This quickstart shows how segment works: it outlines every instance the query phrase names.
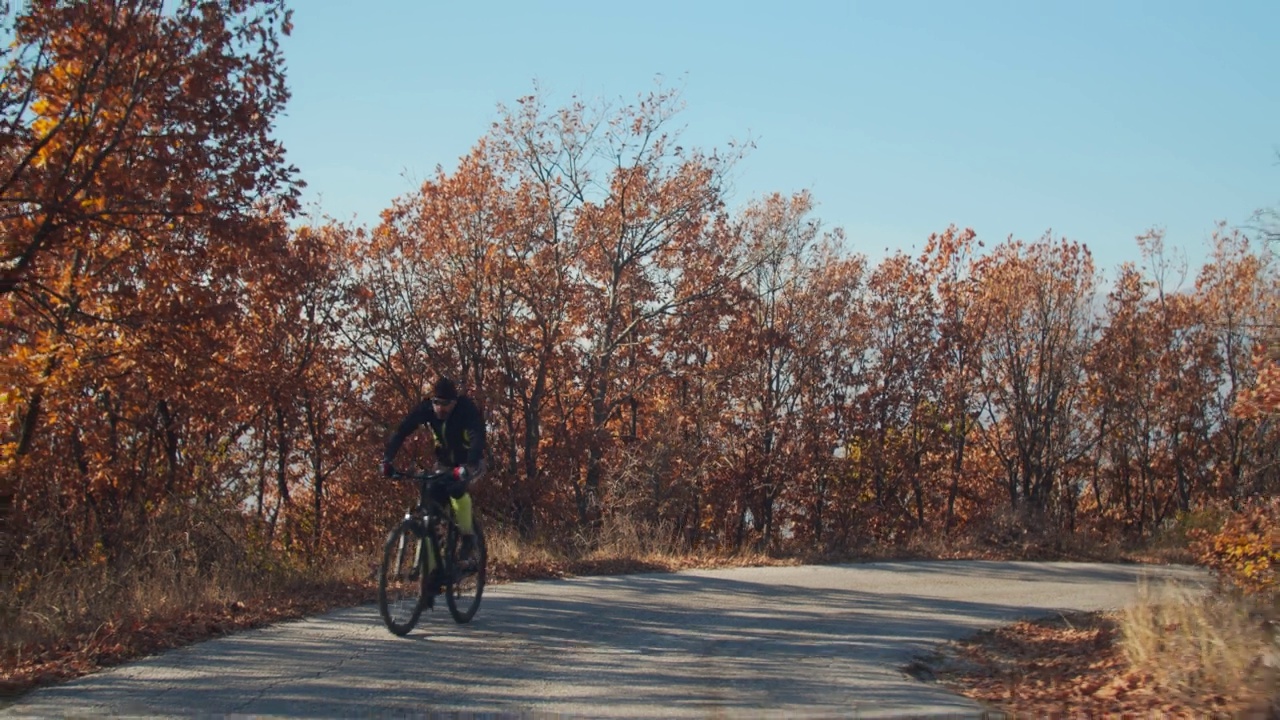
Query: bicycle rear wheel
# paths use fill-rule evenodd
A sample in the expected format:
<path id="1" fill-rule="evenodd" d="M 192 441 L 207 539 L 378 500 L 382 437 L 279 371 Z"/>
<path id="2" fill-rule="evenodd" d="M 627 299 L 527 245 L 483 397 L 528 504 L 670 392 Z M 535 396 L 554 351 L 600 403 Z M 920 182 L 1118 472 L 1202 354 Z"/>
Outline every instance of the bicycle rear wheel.
<path id="1" fill-rule="evenodd" d="M 486 579 L 487 554 L 484 537 L 478 517 L 474 522 L 475 547 L 474 562 L 463 565 L 459 562 L 458 552 L 461 539 L 459 532 L 451 532 L 448 544 L 448 562 L 450 580 L 446 587 L 446 600 L 450 613 L 456 622 L 460 624 L 469 622 L 478 610 Z"/>
<path id="2" fill-rule="evenodd" d="M 414 524 L 407 520 L 397 525 L 389 534 L 384 549 L 383 559 L 379 574 L 378 603 L 383 620 L 390 631 L 399 636 L 407 634 L 416 624 L 422 611 L 427 579 L 425 571 L 425 545 Z"/>

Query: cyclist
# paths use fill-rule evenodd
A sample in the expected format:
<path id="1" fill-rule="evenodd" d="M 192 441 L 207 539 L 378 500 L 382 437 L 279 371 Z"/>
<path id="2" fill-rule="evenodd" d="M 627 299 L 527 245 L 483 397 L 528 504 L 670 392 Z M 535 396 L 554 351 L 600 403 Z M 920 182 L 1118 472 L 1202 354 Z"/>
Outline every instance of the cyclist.
<path id="1" fill-rule="evenodd" d="M 475 547 L 472 502 L 469 489 L 486 472 L 485 449 L 485 423 L 480 409 L 470 397 L 458 393 L 455 383 L 447 377 L 441 377 L 433 384 L 430 398 L 421 402 L 406 415 L 386 445 L 382 462 L 383 475 L 390 476 L 394 471 L 393 462 L 404 440 L 422 425 L 429 425 L 434 437 L 436 458 L 440 467 L 451 467 L 456 480 L 451 487 L 449 493 L 462 539 L 460 558 L 465 563 L 472 561 Z"/>

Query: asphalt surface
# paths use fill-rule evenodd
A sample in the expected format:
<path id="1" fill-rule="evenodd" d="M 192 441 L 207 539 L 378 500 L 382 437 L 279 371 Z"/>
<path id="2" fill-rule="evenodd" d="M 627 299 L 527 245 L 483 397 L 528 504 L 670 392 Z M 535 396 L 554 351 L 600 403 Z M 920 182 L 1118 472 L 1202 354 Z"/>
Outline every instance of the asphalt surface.
<path id="1" fill-rule="evenodd" d="M 375 606 L 361 606 L 196 644 L 28 694 L 0 711 L 0 717 L 202 716 L 281 717 L 422 716 L 435 717 L 864 717 L 977 716 L 981 706 L 903 671 L 905 666 L 945 642 L 987 628 L 1062 611 L 1119 608 L 1134 600 L 1143 582 L 1205 582 L 1207 576 L 1194 568 L 1091 564 L 962 561 L 731 569 L 515 583 L 488 587 L 475 620 L 457 626 L 442 606 L 427 612 L 408 638 L 393 637 L 382 625 Z"/>

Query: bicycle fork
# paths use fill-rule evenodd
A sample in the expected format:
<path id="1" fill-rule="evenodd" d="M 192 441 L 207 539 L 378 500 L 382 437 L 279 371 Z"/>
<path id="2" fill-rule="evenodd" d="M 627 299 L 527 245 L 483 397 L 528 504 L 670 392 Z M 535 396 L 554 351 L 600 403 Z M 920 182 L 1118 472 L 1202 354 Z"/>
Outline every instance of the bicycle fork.
<path id="1" fill-rule="evenodd" d="M 429 575 L 435 568 L 435 558 L 433 548 L 427 546 L 433 541 L 424 525 L 410 514 L 406 514 L 404 521 L 410 526 L 410 532 L 403 532 L 399 534 L 396 556 L 398 561 L 397 568 L 412 567 L 407 579 L 411 582 L 417 581 L 424 566 L 422 554 L 426 550 L 426 570 Z M 404 561 L 408 552 L 413 552 L 412 565 L 406 565 Z"/>
<path id="2" fill-rule="evenodd" d="M 405 567 L 403 561 L 406 557 L 405 553 L 411 551 L 405 544 L 412 542 L 413 561 L 412 570 L 408 578 L 409 582 L 416 582 L 421 577 L 421 573 L 424 569 L 429 579 L 437 572 L 438 540 L 430 525 L 407 513 L 404 520 L 410 524 L 411 533 L 401 533 L 397 550 L 397 555 L 401 562 L 400 567 Z M 438 581 L 426 587 L 427 603 L 430 608 Z M 421 557 L 425 551 L 426 558 Z"/>

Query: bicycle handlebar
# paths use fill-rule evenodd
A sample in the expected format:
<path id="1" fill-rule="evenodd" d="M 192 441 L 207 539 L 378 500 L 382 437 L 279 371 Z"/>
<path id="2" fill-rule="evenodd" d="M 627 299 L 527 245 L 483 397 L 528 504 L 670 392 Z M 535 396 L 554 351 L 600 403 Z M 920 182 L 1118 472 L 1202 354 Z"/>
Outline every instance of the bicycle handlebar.
<path id="1" fill-rule="evenodd" d="M 425 497 L 430 494 L 438 502 L 446 504 L 442 497 L 435 495 L 438 491 L 456 497 L 467 491 L 469 481 L 456 479 L 452 471 L 448 469 L 437 472 L 412 473 L 398 470 L 393 467 L 387 477 L 392 479 L 409 480 L 420 484 L 420 488 Z"/>
<path id="2" fill-rule="evenodd" d="M 453 479 L 453 474 L 451 470 L 446 470 L 435 472 L 412 473 L 399 470 L 393 468 L 389 476 L 392 479 L 397 479 L 434 482 L 437 481 L 448 481 Z"/>

